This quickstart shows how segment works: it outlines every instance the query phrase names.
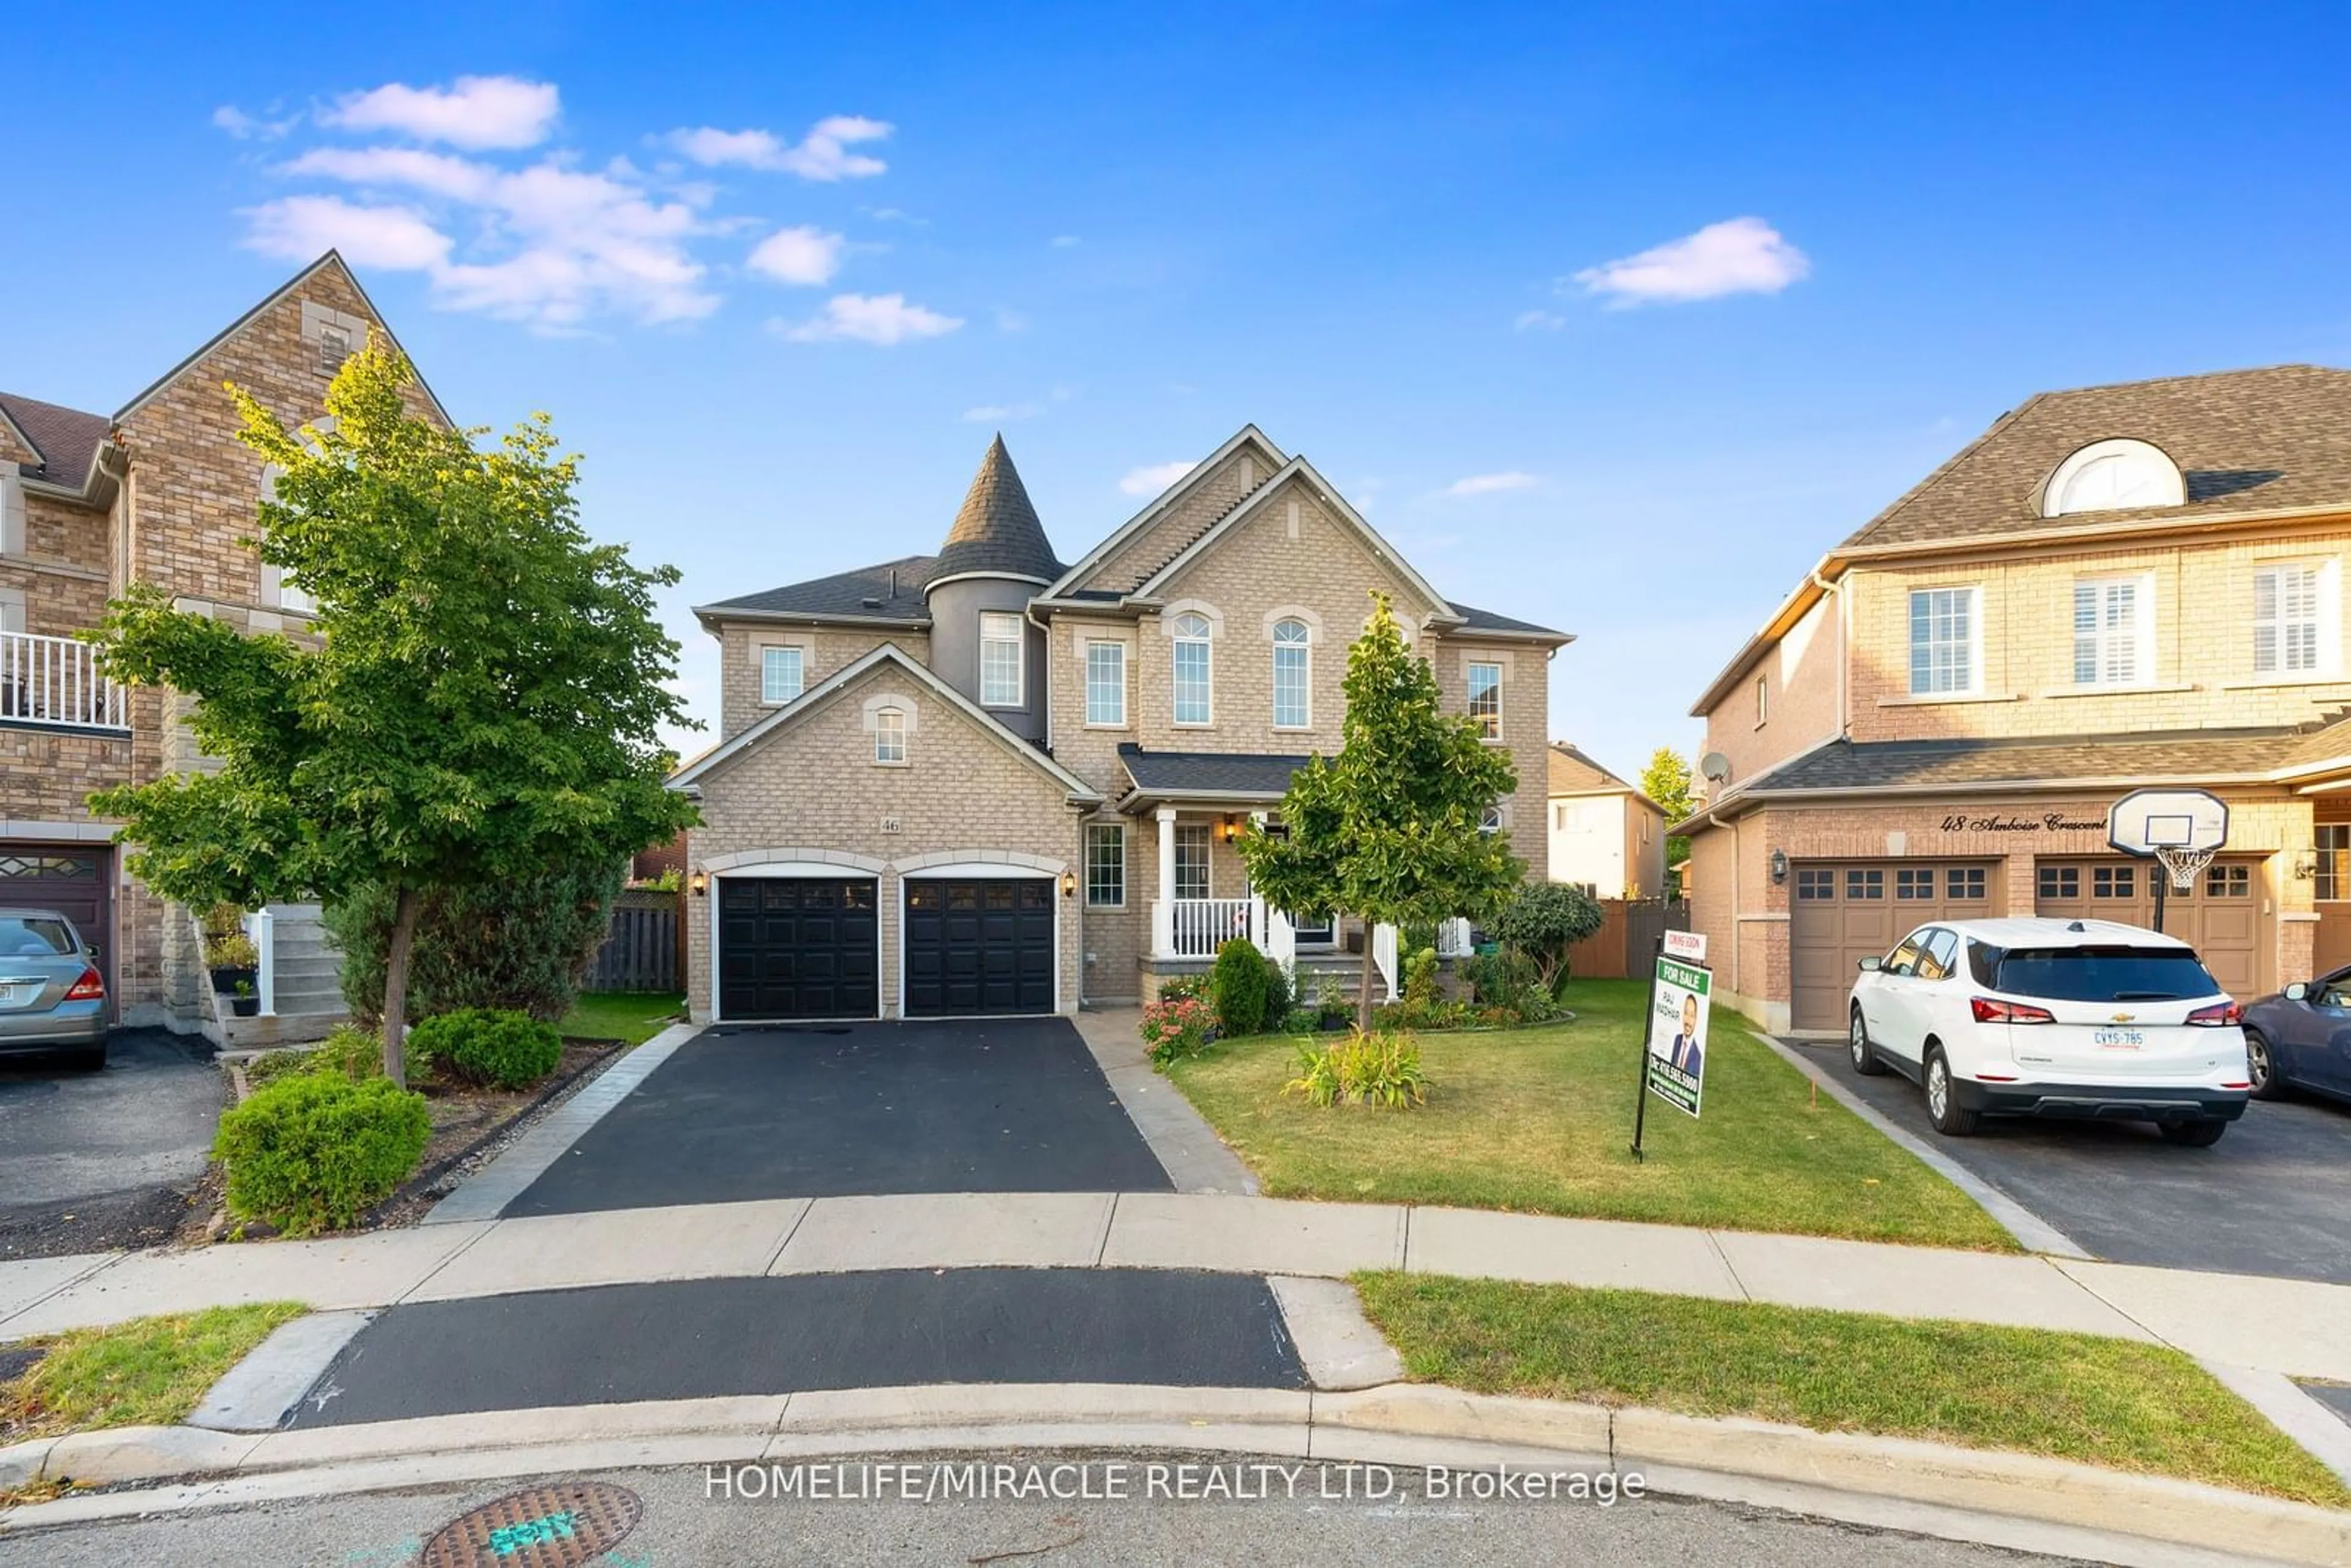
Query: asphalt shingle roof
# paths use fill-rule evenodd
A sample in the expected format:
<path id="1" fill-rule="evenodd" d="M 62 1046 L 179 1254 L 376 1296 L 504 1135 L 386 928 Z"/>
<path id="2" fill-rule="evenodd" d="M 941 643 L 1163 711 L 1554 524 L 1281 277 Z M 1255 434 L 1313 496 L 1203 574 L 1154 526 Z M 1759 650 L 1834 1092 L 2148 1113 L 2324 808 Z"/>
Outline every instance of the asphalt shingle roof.
<path id="1" fill-rule="evenodd" d="M 1453 601 L 1449 607 L 1453 612 L 1464 618 L 1466 628 L 1501 632 L 1520 632 L 1554 637 L 1565 635 L 1553 629 Z"/>
<path id="2" fill-rule="evenodd" d="M 999 433 L 990 443 L 939 553 L 932 574 L 935 578 L 974 572 L 1006 572 L 1051 582 L 1066 570 L 1056 557 Z"/>
<path id="3" fill-rule="evenodd" d="M 2262 774 L 2293 760 L 2311 734 L 2300 728 L 2273 727 L 2020 739 L 1950 739 L 1865 743 L 1834 740 L 1758 778 L 1752 787 L 1758 794 L 1784 789 L 1856 789 L 2001 783 L 2023 784 L 2082 779 L 2221 778 Z"/>
<path id="4" fill-rule="evenodd" d="M 109 416 L 78 411 L 10 393 L 0 393 L 0 407 L 31 442 L 44 461 L 39 468 L 27 470 L 25 476 L 80 490 L 88 478 L 93 456 L 113 426 Z"/>
<path id="5" fill-rule="evenodd" d="M 1287 790 L 1293 773 L 1309 760 L 1308 756 L 1159 751 L 1148 750 L 1128 741 L 1119 746 L 1120 759 L 1139 792 L 1153 794 L 1167 791 L 1203 792 L 1236 796 L 1278 797 Z"/>
<path id="6" fill-rule="evenodd" d="M 2065 456 L 2095 441 L 2123 437 L 2149 442 L 2167 453 L 2182 471 L 2188 494 L 2184 506 L 2071 515 L 2064 526 L 2351 503 L 2351 371 L 2297 364 L 2039 393 L 2014 410 L 1846 540 L 1845 548 L 1922 543 L 2026 531 L 2057 521 L 2039 517 L 2040 488 Z"/>
<path id="7" fill-rule="evenodd" d="M 917 555 L 702 606 L 709 612 L 740 611 L 887 620 L 912 625 L 925 624 L 929 619 L 922 587 L 936 572 L 937 558 Z"/>

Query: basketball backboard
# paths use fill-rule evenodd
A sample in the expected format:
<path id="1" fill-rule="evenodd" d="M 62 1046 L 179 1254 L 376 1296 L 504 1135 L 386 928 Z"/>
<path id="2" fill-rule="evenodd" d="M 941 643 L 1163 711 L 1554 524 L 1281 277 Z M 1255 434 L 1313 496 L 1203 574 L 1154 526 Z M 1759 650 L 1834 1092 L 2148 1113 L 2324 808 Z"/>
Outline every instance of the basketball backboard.
<path id="1" fill-rule="evenodd" d="M 2228 806 L 2217 797 L 2204 790 L 2148 789 L 2133 791 L 2113 803 L 2108 813 L 2109 842 L 2116 851 L 2143 858 L 2157 857 L 2161 851 L 2213 852 L 2226 842 L 2229 821 Z"/>

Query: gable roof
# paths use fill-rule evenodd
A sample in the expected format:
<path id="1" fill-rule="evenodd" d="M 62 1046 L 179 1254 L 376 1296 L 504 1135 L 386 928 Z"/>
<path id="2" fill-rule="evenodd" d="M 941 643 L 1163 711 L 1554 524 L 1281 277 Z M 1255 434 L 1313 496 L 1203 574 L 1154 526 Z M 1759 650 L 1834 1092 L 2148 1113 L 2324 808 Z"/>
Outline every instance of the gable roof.
<path id="1" fill-rule="evenodd" d="M 1076 586 L 1121 547 L 1144 531 L 1193 489 L 1217 471 L 1245 444 L 1254 444 L 1271 459 L 1271 466 L 1279 470 L 1289 459 L 1256 425 L 1248 423 L 1192 468 L 1052 581 L 1042 596 L 1049 599 L 1064 597 L 1081 591 Z"/>
<path id="2" fill-rule="evenodd" d="M 1048 584 L 1063 572 L 999 431 L 987 448 L 936 559 L 930 581 L 963 575 L 1004 575 Z"/>
<path id="3" fill-rule="evenodd" d="M 79 493 L 85 490 L 99 451 L 114 425 L 107 416 L 63 407 L 12 393 L 0 393 L 0 413 L 42 460 L 40 466 L 23 470 L 21 476 Z"/>
<path id="4" fill-rule="evenodd" d="M 885 642 L 740 733 L 676 768 L 667 781 L 671 789 L 684 789 L 757 746 L 771 735 L 817 709 L 868 672 L 885 663 L 892 664 L 977 725 L 984 734 L 1062 785 L 1072 802 L 1098 803 L 1103 797 L 1075 774 L 1018 735 L 893 643 Z"/>
<path id="5" fill-rule="evenodd" d="M 938 557 L 914 555 L 818 579 L 695 607 L 694 614 L 705 621 L 727 618 L 825 619 L 883 622 L 911 627 L 928 626 L 929 617 L 923 593 L 924 585 L 937 574 Z"/>
<path id="6" fill-rule="evenodd" d="M 1571 743 L 1553 741 L 1547 750 L 1547 789 L 1551 795 L 1583 794 L 1625 794 L 1663 815 L 1663 810 L 1636 786 L 1621 778 Z"/>
<path id="7" fill-rule="evenodd" d="M 396 350 L 401 344 L 381 311 L 337 250 L 329 249 L 212 337 L 136 395 L 111 417 L 114 424 L 125 423 L 145 404 L 224 342 L 279 303 L 314 276 L 331 267 L 358 296 L 370 316 Z M 455 424 L 419 371 L 416 382 L 435 413 L 445 423 Z"/>
<path id="8" fill-rule="evenodd" d="M 1134 742 L 1122 742 L 1118 748 L 1119 760 L 1134 787 L 1121 806 L 1130 806 L 1173 799 L 1244 800 L 1278 801 L 1286 794 L 1294 773 L 1311 760 L 1307 755 L 1191 752 L 1148 750 Z"/>

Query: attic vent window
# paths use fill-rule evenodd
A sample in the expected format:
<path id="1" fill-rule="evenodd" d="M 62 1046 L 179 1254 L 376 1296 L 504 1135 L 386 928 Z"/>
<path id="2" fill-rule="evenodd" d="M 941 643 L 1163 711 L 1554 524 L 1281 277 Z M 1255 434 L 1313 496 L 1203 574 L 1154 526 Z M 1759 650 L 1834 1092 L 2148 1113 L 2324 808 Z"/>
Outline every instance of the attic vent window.
<path id="1" fill-rule="evenodd" d="M 2094 512 L 2182 505 L 2186 499 L 2184 479 L 2177 465 L 2161 449 L 2147 442 L 2130 439 L 2107 439 L 2082 447 L 2058 465 L 2043 487 L 2041 513 L 2045 517 Z"/>
<path id="2" fill-rule="evenodd" d="M 366 340 L 371 326 L 366 319 L 353 313 L 334 309 L 308 299 L 300 303 L 300 329 L 302 338 L 314 354 L 313 370 L 321 376 L 331 376 Z"/>
<path id="3" fill-rule="evenodd" d="M 349 333 L 339 326 L 328 326 L 321 330 L 319 340 L 319 371 L 330 374 L 338 371 L 352 351 Z"/>

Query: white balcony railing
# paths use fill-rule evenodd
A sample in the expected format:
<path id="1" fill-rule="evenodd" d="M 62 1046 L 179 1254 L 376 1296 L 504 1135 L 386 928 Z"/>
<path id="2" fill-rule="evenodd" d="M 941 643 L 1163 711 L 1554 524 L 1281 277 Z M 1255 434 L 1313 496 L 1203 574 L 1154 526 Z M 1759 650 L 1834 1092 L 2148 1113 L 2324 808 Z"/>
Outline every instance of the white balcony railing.
<path id="1" fill-rule="evenodd" d="M 1169 900 L 1172 954 L 1180 957 L 1213 957 L 1223 942 L 1235 938 L 1259 940 L 1259 934 L 1252 929 L 1253 899 L 1244 898 Z"/>
<path id="2" fill-rule="evenodd" d="M 15 721 L 92 729 L 128 729 L 128 690 L 99 673 L 94 648 L 75 639 L 18 632 L 0 632 L 0 722 Z"/>

